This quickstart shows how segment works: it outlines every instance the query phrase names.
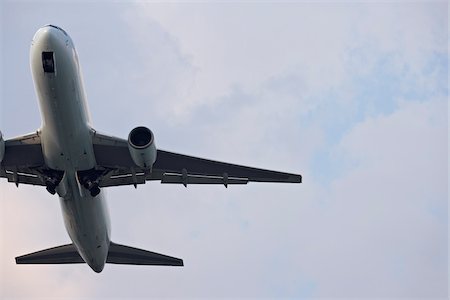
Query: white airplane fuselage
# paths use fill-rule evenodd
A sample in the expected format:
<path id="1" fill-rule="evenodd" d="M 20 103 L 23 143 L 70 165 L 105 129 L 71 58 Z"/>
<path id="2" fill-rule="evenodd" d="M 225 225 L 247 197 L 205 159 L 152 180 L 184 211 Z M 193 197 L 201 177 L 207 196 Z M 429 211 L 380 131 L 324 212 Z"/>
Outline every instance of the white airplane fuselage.
<path id="1" fill-rule="evenodd" d="M 146 126 L 138 126 L 131 130 L 127 139 L 102 134 L 95 131 L 90 120 L 77 53 L 70 37 L 63 29 L 53 25 L 48 25 L 39 29 L 34 35 L 30 51 L 30 62 L 32 75 L 38 99 L 42 120 L 41 128 L 36 132 L 4 140 L 0 131 L 0 177 L 16 185 L 23 184 L 42 186 L 53 195 L 58 194 L 65 226 L 72 243 L 42 250 L 16 257 L 16 264 L 65 264 L 86 262 L 95 272 L 101 272 L 106 263 L 132 265 L 184 266 L 183 259 L 111 242 L 110 220 L 103 193 L 99 188 L 144 184 L 149 181 L 159 181 L 163 184 L 179 184 L 186 187 L 192 184 L 222 185 L 226 187 L 254 182 L 302 183 L 302 175 L 250 167 L 181 154 L 156 148 L 154 133 Z"/>
<path id="2" fill-rule="evenodd" d="M 38 98 L 42 121 L 40 132 L 43 154 L 46 166 L 54 170 L 64 171 L 64 175 L 56 190 L 60 198 L 60 202 L 66 229 L 73 243 L 84 260 L 95 272 L 100 272 L 105 264 L 110 243 L 110 224 L 109 217 L 102 193 L 94 197 L 83 187 L 78 178 L 77 172 L 93 169 L 96 164 L 92 141 L 92 132 L 78 57 L 72 40 L 61 28 L 49 25 L 39 29 L 34 36 L 30 52 L 30 60 L 33 79 Z M 53 53 L 54 72 L 43 72 L 43 52 Z"/>

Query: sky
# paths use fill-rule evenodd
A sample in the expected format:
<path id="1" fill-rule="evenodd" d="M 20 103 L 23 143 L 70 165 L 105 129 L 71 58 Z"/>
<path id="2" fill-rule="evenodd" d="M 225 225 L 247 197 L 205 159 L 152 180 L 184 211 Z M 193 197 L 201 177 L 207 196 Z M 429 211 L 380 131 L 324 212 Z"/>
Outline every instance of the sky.
<path id="1" fill-rule="evenodd" d="M 172 186 L 153 182 L 137 187 L 118 187 L 105 190 L 111 215 L 112 241 L 185 259 L 183 268 L 106 265 L 104 271 L 97 275 L 86 265 L 14 265 L 15 256 L 71 242 L 64 228 L 58 198 L 35 186 L 15 186 L 0 179 L 0 299 L 70 298 L 74 299 L 129 298 L 281 298 L 314 299 L 383 298 L 448 299 L 448 230 L 448 3 L 444 1 L 373 1 L 197 2 L 52 2 L 4 1 L 0 2 L 0 129 L 6 139 L 36 130 L 42 124 L 29 66 L 30 41 L 39 27 L 51 23 L 66 29 L 77 48 L 94 127 L 99 131 L 125 138 L 133 127 L 144 125 L 154 131 L 157 147 L 176 152 L 257 167 L 303 174 L 303 184 L 249 184 L 245 186 Z"/>

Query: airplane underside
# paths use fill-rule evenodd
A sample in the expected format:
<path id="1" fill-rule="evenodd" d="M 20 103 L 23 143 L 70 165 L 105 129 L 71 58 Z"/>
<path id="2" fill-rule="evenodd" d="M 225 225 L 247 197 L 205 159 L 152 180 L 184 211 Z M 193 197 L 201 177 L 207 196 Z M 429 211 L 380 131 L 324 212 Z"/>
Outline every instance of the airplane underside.
<path id="1" fill-rule="evenodd" d="M 102 272 L 105 263 L 143 265 L 183 266 L 183 260 L 176 258 L 111 242 L 110 220 L 102 189 L 114 186 L 131 185 L 136 187 L 150 181 L 158 181 L 163 184 L 181 184 L 186 187 L 191 184 L 242 185 L 250 182 L 301 183 L 301 175 L 249 167 L 185 155 L 157 149 L 153 132 L 148 128 L 140 126 L 131 130 L 127 140 L 99 133 L 91 125 L 77 53 L 71 39 L 63 29 L 53 25 L 47 25 L 38 30 L 33 39 L 30 52 L 31 69 L 42 118 L 42 126 L 34 133 L 4 140 L 0 131 L 0 177 L 16 185 L 27 184 L 45 187 L 50 194 L 59 196 L 65 226 L 72 243 L 17 257 L 16 264 L 55 264 L 86 263 L 96 272 Z"/>

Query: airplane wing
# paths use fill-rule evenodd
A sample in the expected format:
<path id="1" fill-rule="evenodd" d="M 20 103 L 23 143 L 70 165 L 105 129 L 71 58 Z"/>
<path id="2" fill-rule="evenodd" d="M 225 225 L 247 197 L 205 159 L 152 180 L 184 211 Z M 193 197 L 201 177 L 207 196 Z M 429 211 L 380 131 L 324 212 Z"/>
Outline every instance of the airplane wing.
<path id="1" fill-rule="evenodd" d="M 108 170 L 99 182 L 100 187 L 124 185 L 135 185 L 144 183 L 148 180 L 158 180 L 165 184 L 182 184 L 186 186 L 189 184 L 221 184 L 227 186 L 230 184 L 246 184 L 249 182 L 281 182 L 300 183 L 302 179 L 301 175 L 280 172 L 237 165 L 174 153 L 162 150 L 157 150 L 157 156 L 156 161 L 153 165 L 152 172 L 149 174 L 135 164 L 132 159 L 128 149 L 128 142 L 124 139 L 103 135 L 95 132 L 93 138 L 94 151 L 98 167 L 104 168 Z"/>
<path id="2" fill-rule="evenodd" d="M 12 182 L 16 184 L 23 184 L 40 185 L 45 186 L 44 176 L 46 172 L 44 160 L 42 152 L 41 143 L 39 132 L 32 133 L 5 141 L 5 152 L 4 157 L 0 164 L 0 178 L 6 178 L 8 182 Z"/>

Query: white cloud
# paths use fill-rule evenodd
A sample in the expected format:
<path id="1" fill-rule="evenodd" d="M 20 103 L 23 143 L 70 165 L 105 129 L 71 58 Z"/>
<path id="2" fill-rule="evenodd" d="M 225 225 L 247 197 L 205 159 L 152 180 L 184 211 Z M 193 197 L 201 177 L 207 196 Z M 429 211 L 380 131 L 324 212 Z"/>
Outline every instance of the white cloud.
<path id="1" fill-rule="evenodd" d="M 323 287 L 322 296 L 334 295 L 363 297 L 367 296 L 386 297 L 444 297 L 446 290 L 446 269 L 447 255 L 446 251 L 447 163 L 447 130 L 445 113 L 447 104 L 445 98 L 425 103 L 403 103 L 398 111 L 391 115 L 369 119 L 352 129 L 337 148 L 337 159 L 345 159 L 354 161 L 354 167 L 333 182 L 325 218 L 327 226 L 322 233 L 316 231 L 318 239 L 315 249 L 324 249 L 322 263 L 310 267 L 311 274 L 317 274 Z"/>
<path id="2" fill-rule="evenodd" d="M 20 80 L 29 76 L 27 57 L 29 38 L 48 14 L 59 20 L 72 36 L 78 48 L 94 122 L 98 129 L 125 136 L 135 124 L 145 124 L 156 130 L 158 146 L 181 152 L 239 163 L 303 173 L 303 185 L 251 185 L 244 187 L 173 187 L 152 183 L 135 189 L 123 187 L 109 190 L 114 241 L 184 258 L 186 267 L 179 269 L 107 265 L 103 273 L 95 274 L 86 266 L 16 266 L 8 260 L 16 255 L 60 244 L 69 239 L 64 231 L 58 205 L 44 206 L 52 198 L 44 191 L 16 190 L 2 182 L 1 192 L 8 190 L 2 217 L 2 256 L 6 257 L 2 266 L 2 285 L 7 296 L 49 296 L 48 292 L 90 297 L 211 296 L 302 297 L 339 295 L 343 297 L 406 296 L 426 297 L 445 294 L 446 230 L 447 170 L 446 89 L 443 85 L 448 69 L 433 57 L 447 52 L 446 14 L 441 12 L 444 4 L 271 3 L 168 4 L 157 3 L 113 6 L 87 4 L 64 7 L 53 4 L 17 7 L 1 21 L 18 30 L 4 35 L 6 68 L 2 69 L 3 98 L 2 132 L 7 135 L 22 128 L 34 129 L 37 124 L 27 115 L 39 116 L 28 103 L 34 103 L 33 87 Z M 16 218 L 11 211 L 24 211 L 27 218 Z M 26 290 L 16 289 L 24 280 L 31 282 Z M 17 115 L 6 111 L 24 113 L 23 122 L 17 123 Z M 317 173 L 332 174 L 322 181 L 316 178 Z M 15 53 L 24 59 L 9 60 Z"/>
<path id="3" fill-rule="evenodd" d="M 342 55 L 350 36 L 347 32 L 350 22 L 343 22 L 346 18 L 353 19 L 352 15 L 334 7 L 290 4 L 268 4 L 256 5 L 245 3 L 231 5 L 224 3 L 214 5 L 202 4 L 176 5 L 138 5 L 132 9 L 133 18 L 128 18 L 137 39 L 142 40 L 147 33 L 148 24 L 154 20 L 178 42 L 181 52 L 188 57 L 195 69 L 195 82 L 184 99 L 180 99 L 177 103 L 185 110 L 206 103 L 214 103 L 219 98 L 228 94 L 233 86 L 238 85 L 245 90 L 252 92 L 257 91 L 262 83 L 270 79 L 299 69 L 308 74 L 308 78 L 314 78 L 315 88 L 319 85 L 336 85 L 343 74 Z M 333 24 L 333 34 L 329 34 L 329 24 Z M 316 13 L 315 17 L 310 17 Z M 313 27 L 314 31 L 309 30 Z"/>
<path id="4" fill-rule="evenodd" d="M 71 242 L 65 231 L 59 206 L 59 201 L 57 197 L 52 197 L 44 190 L 34 187 L 20 186 L 19 190 L 13 185 L 2 182 L 0 186 L 1 190 L 0 195 L 0 252 L 2 259 L 0 263 L 0 280 L 1 284 L 0 295 L 1 299 L 26 298 L 77 298 L 92 290 L 88 281 L 84 281 L 84 291 L 79 288 L 79 282 L 70 279 L 79 276 L 83 273 L 82 267 L 86 273 L 90 270 L 83 265 L 74 265 L 69 270 L 63 265 L 44 265 L 28 266 L 15 264 L 15 257 L 37 251 Z"/>
<path id="5" fill-rule="evenodd" d="M 397 4 L 389 3 L 371 4 L 355 3 L 350 4 L 268 3 L 256 5 L 252 3 L 218 3 L 214 4 L 199 3 L 178 5 L 140 4 L 130 9 L 128 21 L 132 27 L 135 38 L 145 43 L 149 27 L 157 25 L 172 38 L 194 69 L 194 82 L 189 83 L 189 88 L 181 85 L 184 98 L 174 102 L 177 114 L 187 114 L 197 106 L 207 103 L 215 103 L 237 86 L 250 93 L 257 93 L 263 84 L 273 78 L 282 78 L 291 74 L 299 77 L 303 95 L 317 95 L 318 91 L 331 90 L 338 92 L 346 87 L 342 83 L 351 79 L 365 69 L 370 70 L 382 56 L 395 55 L 394 61 L 400 69 L 411 68 L 411 72 L 420 72 L 428 62 L 429 55 L 436 52 L 444 53 L 446 49 L 446 38 L 440 26 L 445 23 L 445 15 L 437 4 L 431 7 L 419 3 Z M 362 52 L 364 56 L 358 61 L 352 56 Z M 316 108 L 321 103 L 315 103 Z"/>

